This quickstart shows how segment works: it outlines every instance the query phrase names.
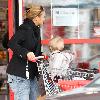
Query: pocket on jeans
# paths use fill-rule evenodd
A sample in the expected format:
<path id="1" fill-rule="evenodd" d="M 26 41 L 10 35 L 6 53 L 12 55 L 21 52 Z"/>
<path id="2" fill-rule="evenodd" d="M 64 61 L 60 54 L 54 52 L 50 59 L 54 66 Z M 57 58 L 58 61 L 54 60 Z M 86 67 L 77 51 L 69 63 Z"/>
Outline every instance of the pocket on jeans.
<path id="1" fill-rule="evenodd" d="M 13 77 L 12 76 L 8 74 L 8 78 L 7 83 L 12 83 L 13 81 Z"/>
<path id="2" fill-rule="evenodd" d="M 16 90 L 16 85 L 15 84 L 13 75 L 8 74 L 8 78 L 7 82 L 9 85 L 12 91 L 15 92 Z"/>

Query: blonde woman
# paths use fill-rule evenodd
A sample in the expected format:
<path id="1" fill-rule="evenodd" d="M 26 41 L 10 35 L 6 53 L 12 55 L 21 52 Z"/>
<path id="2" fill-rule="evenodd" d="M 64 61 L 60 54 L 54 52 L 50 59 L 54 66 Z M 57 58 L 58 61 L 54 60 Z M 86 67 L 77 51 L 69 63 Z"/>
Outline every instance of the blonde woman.
<path id="1" fill-rule="evenodd" d="M 49 42 L 49 47 L 51 52 L 49 60 L 49 64 L 48 71 L 51 75 L 51 78 L 54 80 L 58 80 L 54 78 L 64 78 L 62 77 L 66 76 L 66 71 L 68 68 L 70 64 L 73 59 L 74 56 L 72 52 L 71 54 L 71 51 L 67 50 L 63 50 L 64 48 L 64 43 L 63 39 L 59 36 L 56 36 L 52 38 Z"/>
<path id="2" fill-rule="evenodd" d="M 38 5 L 29 5 L 26 9 L 26 18 L 23 23 L 23 24 L 19 26 L 18 30 L 16 31 L 14 35 L 11 39 L 8 44 L 8 47 L 13 51 L 13 55 L 11 60 L 10 61 L 8 65 L 7 71 L 8 75 L 8 82 L 10 87 L 14 93 L 14 100 L 37 100 L 37 96 L 39 96 L 38 87 L 37 83 L 38 71 L 37 64 L 34 62 L 30 62 L 35 59 L 36 56 L 40 56 L 41 54 L 41 42 L 40 31 L 40 27 L 43 23 L 45 19 L 45 11 L 43 7 Z"/>

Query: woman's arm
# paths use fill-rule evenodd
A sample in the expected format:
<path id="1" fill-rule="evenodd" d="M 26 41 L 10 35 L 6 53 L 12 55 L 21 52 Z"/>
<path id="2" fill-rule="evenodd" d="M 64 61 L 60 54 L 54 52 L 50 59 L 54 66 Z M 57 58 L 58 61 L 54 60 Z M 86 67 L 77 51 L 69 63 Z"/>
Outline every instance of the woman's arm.
<path id="1" fill-rule="evenodd" d="M 8 46 L 13 52 L 14 53 L 21 57 L 22 58 L 26 59 L 27 58 L 27 54 L 29 51 L 25 48 L 21 46 L 21 43 L 25 41 L 25 38 L 23 34 L 24 32 L 24 30 L 18 30 L 12 37 L 8 43 Z"/>

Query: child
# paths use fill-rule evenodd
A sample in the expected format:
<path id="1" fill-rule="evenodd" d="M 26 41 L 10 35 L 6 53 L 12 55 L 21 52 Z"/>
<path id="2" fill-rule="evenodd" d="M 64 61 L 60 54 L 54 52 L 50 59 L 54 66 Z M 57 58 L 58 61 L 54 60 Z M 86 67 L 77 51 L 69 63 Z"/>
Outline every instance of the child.
<path id="1" fill-rule="evenodd" d="M 64 43 L 63 39 L 59 36 L 56 36 L 49 41 L 49 46 L 51 53 L 49 59 L 48 73 L 52 74 L 51 75 L 51 79 L 55 80 L 56 77 L 56 79 L 59 78 L 57 79 L 61 78 L 61 79 L 65 77 L 66 75 L 67 70 L 66 72 L 67 68 L 68 69 L 70 64 L 72 61 L 74 56 L 71 52 L 67 50 L 63 50 L 64 48 Z"/>

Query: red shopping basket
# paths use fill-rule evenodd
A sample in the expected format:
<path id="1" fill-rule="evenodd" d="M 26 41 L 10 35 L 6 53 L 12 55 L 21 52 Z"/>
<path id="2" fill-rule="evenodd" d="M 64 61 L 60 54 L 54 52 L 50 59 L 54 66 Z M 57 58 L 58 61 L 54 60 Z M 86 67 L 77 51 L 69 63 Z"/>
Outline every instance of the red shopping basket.
<path id="1" fill-rule="evenodd" d="M 58 84 L 62 90 L 67 91 L 67 90 L 71 90 L 71 89 L 80 87 L 85 85 L 89 83 L 91 81 L 89 80 L 60 80 L 59 79 Z"/>

